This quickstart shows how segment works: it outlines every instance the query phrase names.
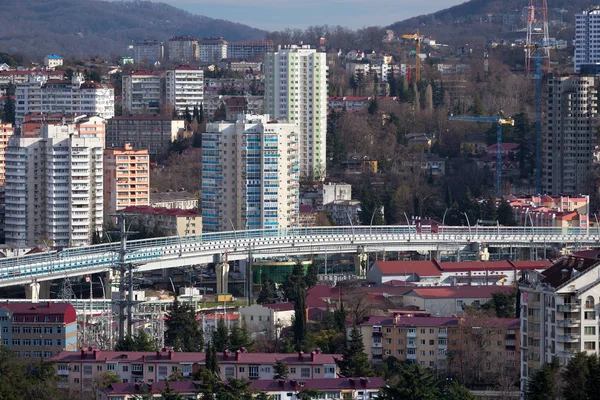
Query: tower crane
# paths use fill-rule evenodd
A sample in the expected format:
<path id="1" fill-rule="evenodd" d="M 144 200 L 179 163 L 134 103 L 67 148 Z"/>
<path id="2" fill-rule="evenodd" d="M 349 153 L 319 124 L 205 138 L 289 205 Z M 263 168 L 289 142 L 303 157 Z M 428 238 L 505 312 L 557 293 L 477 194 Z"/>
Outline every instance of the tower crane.
<path id="1" fill-rule="evenodd" d="M 542 112 L 541 108 L 542 86 L 542 79 L 543 75 L 542 64 L 542 60 L 547 57 L 542 50 L 550 46 L 538 44 L 526 45 L 525 49 L 528 54 L 533 52 L 535 56 L 529 58 L 535 58 L 535 101 L 536 123 L 535 127 L 536 131 L 536 149 L 535 153 L 536 157 L 535 166 L 535 185 L 537 194 L 541 194 L 542 169 L 541 150 L 541 116 Z M 528 74 L 529 70 L 525 70 L 526 74 Z"/>
<path id="2" fill-rule="evenodd" d="M 501 116 L 475 117 L 473 116 L 453 116 L 452 114 L 446 118 L 450 121 L 460 121 L 482 123 L 492 123 L 497 125 L 496 134 L 497 142 L 496 157 L 496 195 L 501 197 L 502 191 L 502 129 L 503 125 L 507 125 L 514 126 L 514 119 Z"/>
<path id="3" fill-rule="evenodd" d="M 418 28 L 414 33 L 410 34 L 403 34 L 401 37 L 405 39 L 409 39 L 417 41 L 416 42 L 416 66 L 415 77 L 417 82 L 421 81 L 420 80 L 420 57 L 421 39 L 420 32 Z"/>

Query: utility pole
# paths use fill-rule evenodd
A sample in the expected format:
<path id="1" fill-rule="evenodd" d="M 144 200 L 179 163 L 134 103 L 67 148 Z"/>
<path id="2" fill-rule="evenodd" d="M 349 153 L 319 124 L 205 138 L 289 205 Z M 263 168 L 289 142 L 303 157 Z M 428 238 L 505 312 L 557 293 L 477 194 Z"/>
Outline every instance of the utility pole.
<path id="1" fill-rule="evenodd" d="M 253 280 L 252 273 L 252 265 L 253 259 L 252 252 L 252 248 L 250 245 L 248 253 L 248 262 L 246 271 L 248 284 L 248 306 L 252 306 L 253 302 L 253 287 L 252 278 Z"/>

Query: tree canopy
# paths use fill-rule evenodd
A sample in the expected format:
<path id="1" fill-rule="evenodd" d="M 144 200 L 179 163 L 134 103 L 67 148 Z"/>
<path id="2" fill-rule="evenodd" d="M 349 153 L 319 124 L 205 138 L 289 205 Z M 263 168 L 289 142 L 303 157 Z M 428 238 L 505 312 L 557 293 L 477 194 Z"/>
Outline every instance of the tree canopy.
<path id="1" fill-rule="evenodd" d="M 165 327 L 165 345 L 174 347 L 177 351 L 198 352 L 204 350 L 204 333 L 201 327 L 196 320 L 196 315 L 194 309 L 190 305 L 180 303 L 176 298 L 170 311 L 166 316 Z"/>
<path id="2" fill-rule="evenodd" d="M 342 375 L 349 377 L 365 377 L 372 376 L 374 372 L 371 366 L 364 348 L 363 337 L 359 329 L 355 326 L 353 326 L 350 333 L 350 337 L 343 351 L 343 359 L 338 361 Z"/>

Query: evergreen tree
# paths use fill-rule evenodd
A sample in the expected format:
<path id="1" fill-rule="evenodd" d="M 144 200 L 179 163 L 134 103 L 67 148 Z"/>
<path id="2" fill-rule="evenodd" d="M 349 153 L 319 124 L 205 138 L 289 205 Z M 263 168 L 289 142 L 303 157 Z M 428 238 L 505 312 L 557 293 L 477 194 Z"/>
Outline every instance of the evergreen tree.
<path id="1" fill-rule="evenodd" d="M 368 359 L 368 357 L 365 351 L 362 334 L 356 326 L 353 326 L 350 333 L 350 339 L 348 340 L 343 352 L 343 359 L 338 361 L 342 375 L 346 377 L 364 377 L 373 376 L 374 373 Z"/>
<path id="2" fill-rule="evenodd" d="M 192 119 L 192 116 L 189 110 L 189 108 L 190 107 L 186 106 L 184 112 L 184 119 L 189 123 L 191 123 Z"/>
<path id="3" fill-rule="evenodd" d="M 288 300 L 286 301 L 295 302 L 296 301 L 298 293 L 300 293 L 299 287 L 303 293 L 306 288 L 305 274 L 304 267 L 301 261 L 297 261 L 293 268 L 292 273 L 286 277 L 286 279 L 281 286 L 283 291 L 284 297 Z"/>
<path id="4" fill-rule="evenodd" d="M 16 118 L 15 109 L 15 101 L 13 98 L 15 95 L 15 91 L 16 87 L 12 84 L 9 84 L 6 93 L 6 99 L 3 110 L 4 122 L 8 123 L 15 124 L 15 116 Z"/>
<path id="5" fill-rule="evenodd" d="M 452 381 L 452 383 L 445 388 L 445 394 L 443 398 L 446 400 L 475 400 L 477 399 L 468 388 L 460 384 L 456 381 Z"/>
<path id="6" fill-rule="evenodd" d="M 242 325 L 234 324 L 230 331 L 229 336 L 229 349 L 232 351 L 236 351 L 242 348 L 249 349 L 253 343 L 250 337 L 245 321 L 242 321 Z"/>
<path id="7" fill-rule="evenodd" d="M 440 398 L 440 394 L 437 381 L 433 375 L 429 371 L 415 363 L 401 363 L 395 363 L 398 369 L 394 375 L 396 379 L 394 384 L 381 388 L 378 399 L 385 400 L 436 400 Z"/>
<path id="8" fill-rule="evenodd" d="M 550 400 L 557 399 L 560 393 L 558 389 L 557 389 L 560 377 L 560 367 L 556 359 L 550 363 L 546 363 L 539 369 L 530 375 L 526 395 L 527 400 Z"/>
<path id="9" fill-rule="evenodd" d="M 586 353 L 580 352 L 570 359 L 562 374 L 562 376 L 564 383 L 563 392 L 564 400 L 575 400 L 592 399 L 586 395 L 588 387 L 587 381 L 590 373 L 590 364 Z"/>
<path id="10" fill-rule="evenodd" d="M 313 262 L 311 262 L 308 267 L 307 273 L 305 277 L 305 285 L 307 289 L 309 289 L 315 286 L 318 282 L 318 266 Z"/>
<path id="11" fill-rule="evenodd" d="M 369 102 L 368 111 L 369 114 L 374 115 L 377 113 L 379 107 L 378 106 L 377 96 L 375 95 L 373 99 Z"/>
<path id="12" fill-rule="evenodd" d="M 257 301 L 258 304 L 272 304 L 277 302 L 278 300 L 277 290 L 274 283 L 269 279 L 265 278 L 261 287 L 261 290 L 258 296 Z"/>
<path id="13" fill-rule="evenodd" d="M 199 124 L 203 122 L 205 118 L 203 104 L 202 102 L 200 105 L 198 116 L 198 122 Z"/>
<path id="14" fill-rule="evenodd" d="M 181 395 L 176 392 L 170 385 L 168 379 L 165 383 L 165 388 L 164 390 L 160 390 L 161 398 L 165 400 L 185 400 L 185 398 Z"/>
<path id="15" fill-rule="evenodd" d="M 122 340 L 119 340 L 115 346 L 115 351 L 156 351 L 157 347 L 156 343 L 153 339 L 143 328 L 139 328 L 137 335 L 133 336 L 126 335 Z"/>
<path id="16" fill-rule="evenodd" d="M 301 286 L 297 286 L 297 293 L 296 298 L 294 304 L 294 321 L 292 330 L 294 334 L 294 341 L 296 348 L 296 350 L 300 351 L 304 348 L 307 336 L 307 320 L 306 307 L 305 290 Z"/>
<path id="17" fill-rule="evenodd" d="M 287 365 L 280 360 L 276 360 L 276 362 L 273 368 L 274 376 L 273 374 L 273 379 L 287 379 L 289 373 L 289 369 Z"/>
<path id="18" fill-rule="evenodd" d="M 190 305 L 182 304 L 175 298 L 172 308 L 166 316 L 165 327 L 165 345 L 174 347 L 177 351 L 198 352 L 203 351 L 204 345 L 204 334 L 202 329 L 196 319 L 196 315 L 194 310 Z"/>
<path id="19" fill-rule="evenodd" d="M 193 108 L 192 117 L 190 123 L 194 121 L 196 121 L 196 123 L 199 119 L 199 115 L 198 104 L 195 104 Z"/>
<path id="20" fill-rule="evenodd" d="M 490 198 L 486 200 L 481 204 L 481 218 L 485 220 L 494 221 L 496 221 L 498 218 L 496 203 L 495 199 L 494 198 Z"/>
<path id="21" fill-rule="evenodd" d="M 212 335 L 212 341 L 213 345 L 216 349 L 217 352 L 222 352 L 228 349 L 230 344 L 229 341 L 229 331 L 225 322 L 225 318 L 221 318 L 217 323 L 217 327 L 213 330 Z"/>
<path id="22" fill-rule="evenodd" d="M 220 103 L 215 112 L 212 120 L 215 121 L 222 121 L 226 120 L 227 116 L 226 115 L 226 107 L 224 103 Z"/>
<path id="23" fill-rule="evenodd" d="M 218 360 L 217 353 L 215 346 L 211 343 L 210 342 L 207 346 L 206 355 L 206 361 L 205 368 L 209 371 L 218 376 L 219 372 Z"/>
<path id="24" fill-rule="evenodd" d="M 472 106 L 471 105 L 470 113 L 475 116 L 484 116 L 485 114 L 485 108 L 482 101 L 479 97 L 476 97 Z"/>
<path id="25" fill-rule="evenodd" d="M 506 199 L 502 199 L 497 209 L 497 216 L 499 224 L 505 226 L 516 226 L 516 220 L 515 220 L 512 207 Z"/>

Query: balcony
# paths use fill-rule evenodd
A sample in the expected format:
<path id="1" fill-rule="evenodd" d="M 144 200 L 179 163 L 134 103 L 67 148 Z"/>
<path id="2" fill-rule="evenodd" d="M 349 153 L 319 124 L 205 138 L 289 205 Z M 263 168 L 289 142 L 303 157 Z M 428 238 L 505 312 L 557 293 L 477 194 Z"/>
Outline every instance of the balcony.
<path id="1" fill-rule="evenodd" d="M 439 338 L 447 338 L 447 332 L 439 332 L 438 335 Z"/>
<path id="2" fill-rule="evenodd" d="M 576 312 L 580 311 L 581 307 L 581 305 L 577 303 L 566 303 L 568 304 L 563 304 L 557 305 L 557 310 L 560 312 Z"/>
<path id="3" fill-rule="evenodd" d="M 409 348 L 416 348 L 416 342 L 414 342 L 408 341 L 406 347 Z"/>
<path id="4" fill-rule="evenodd" d="M 557 336 L 557 340 L 558 342 L 567 343 L 571 343 L 578 342 L 580 338 L 580 335 L 578 334 L 566 334 L 564 335 L 559 335 Z"/>
<path id="5" fill-rule="evenodd" d="M 563 357 L 568 358 L 573 357 L 578 351 L 578 349 L 565 349 L 561 351 L 556 352 L 559 357 Z"/>
<path id="6" fill-rule="evenodd" d="M 416 353 L 414 354 L 407 354 L 407 356 L 406 356 L 408 360 L 416 360 Z"/>
<path id="7" fill-rule="evenodd" d="M 440 349 L 447 349 L 448 345 L 447 347 L 447 344 L 438 344 L 437 348 Z"/>
<path id="8" fill-rule="evenodd" d="M 410 338 L 416 338 L 416 331 L 411 332 L 410 330 L 408 333 L 407 331 L 407 337 Z"/>
<path id="9" fill-rule="evenodd" d="M 382 342 L 380 341 L 373 341 L 372 344 L 372 348 L 381 348 L 382 346 Z"/>
<path id="10" fill-rule="evenodd" d="M 566 320 L 561 320 L 557 321 L 557 325 L 561 327 L 579 327 L 580 323 L 579 320 L 575 319 L 564 319 Z"/>

